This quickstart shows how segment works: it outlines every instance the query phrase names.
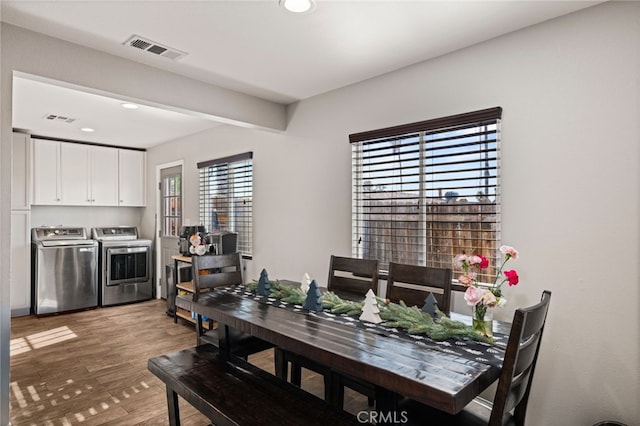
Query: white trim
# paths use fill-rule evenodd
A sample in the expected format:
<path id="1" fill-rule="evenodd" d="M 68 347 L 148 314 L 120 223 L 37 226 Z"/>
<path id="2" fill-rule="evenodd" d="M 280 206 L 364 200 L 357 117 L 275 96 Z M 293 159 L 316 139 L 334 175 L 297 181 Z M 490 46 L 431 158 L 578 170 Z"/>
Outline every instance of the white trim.
<path id="1" fill-rule="evenodd" d="M 161 170 L 177 166 L 181 166 L 181 182 L 184 183 L 184 159 L 174 161 L 156 165 L 156 175 L 154 183 L 154 187 L 156 195 L 155 200 L 155 234 L 153 238 L 155 242 L 156 252 L 156 284 L 156 298 L 161 299 L 161 281 L 163 264 L 162 266 L 162 252 L 161 239 L 158 232 L 161 228 L 161 198 L 158 189 L 158 184 L 161 178 Z M 182 184 L 181 191 L 181 206 L 184 206 L 184 188 Z"/>

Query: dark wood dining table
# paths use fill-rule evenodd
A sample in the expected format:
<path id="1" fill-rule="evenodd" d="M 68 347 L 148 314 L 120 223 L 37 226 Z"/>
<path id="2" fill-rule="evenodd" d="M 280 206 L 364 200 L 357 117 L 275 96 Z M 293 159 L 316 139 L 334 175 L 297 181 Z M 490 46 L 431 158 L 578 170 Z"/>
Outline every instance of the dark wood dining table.
<path id="1" fill-rule="evenodd" d="M 192 304 L 192 310 L 213 319 L 219 323 L 219 327 L 232 327 L 270 342 L 282 349 L 311 359 L 329 367 L 338 374 L 345 374 L 370 382 L 376 386 L 376 411 L 395 411 L 399 395 L 419 401 L 427 405 L 452 414 L 457 413 L 499 377 L 500 367 L 476 361 L 441 350 L 429 349 L 410 340 L 397 338 L 322 318 L 304 311 L 285 309 L 233 292 L 217 291 L 208 294 Z M 225 343 L 222 337 L 221 348 L 224 353 Z M 281 364 L 276 369 L 287 368 Z"/>

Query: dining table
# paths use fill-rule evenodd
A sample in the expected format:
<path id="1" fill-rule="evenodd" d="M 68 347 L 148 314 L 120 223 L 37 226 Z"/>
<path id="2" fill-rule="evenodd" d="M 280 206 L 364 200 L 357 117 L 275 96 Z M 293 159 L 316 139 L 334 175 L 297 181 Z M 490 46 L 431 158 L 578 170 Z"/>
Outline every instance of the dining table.
<path id="1" fill-rule="evenodd" d="M 225 335 L 231 327 L 270 342 L 283 351 L 276 351 L 276 375 L 286 376 L 286 363 L 277 356 L 279 352 L 286 351 L 311 359 L 328 367 L 337 374 L 348 375 L 374 384 L 376 391 L 376 412 L 395 412 L 400 397 L 410 398 L 447 413 L 456 414 L 489 386 L 498 379 L 509 329 L 508 324 L 499 323 L 494 332 L 496 344 L 456 339 L 437 341 L 421 335 L 411 335 L 395 328 L 388 328 L 381 324 L 364 323 L 353 317 L 333 314 L 329 311 L 319 312 L 305 310 L 302 306 L 284 302 L 273 297 L 256 295 L 243 286 L 233 286 L 208 293 L 192 304 L 192 310 L 216 321 L 225 333 L 220 333 L 220 350 L 223 356 L 230 357 Z M 454 319 L 470 321 L 470 317 L 453 314 Z"/>

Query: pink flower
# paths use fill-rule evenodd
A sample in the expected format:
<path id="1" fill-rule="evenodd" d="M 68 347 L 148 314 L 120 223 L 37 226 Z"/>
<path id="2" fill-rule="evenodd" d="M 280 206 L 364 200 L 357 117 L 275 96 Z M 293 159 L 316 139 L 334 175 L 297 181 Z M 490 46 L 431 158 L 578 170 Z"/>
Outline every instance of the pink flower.
<path id="1" fill-rule="evenodd" d="M 472 284 L 472 280 L 470 276 L 466 274 L 459 276 L 458 280 L 460 284 L 467 286 L 469 286 Z"/>
<path id="2" fill-rule="evenodd" d="M 463 264 L 467 261 L 467 256 L 463 254 L 459 255 L 457 255 L 454 259 L 454 263 L 458 268 L 462 268 Z"/>
<path id="3" fill-rule="evenodd" d="M 466 303 L 470 306 L 474 306 L 478 304 L 482 299 L 486 290 L 484 290 L 474 286 L 469 286 L 465 292 L 464 297 Z"/>
<path id="4" fill-rule="evenodd" d="M 518 252 L 514 247 L 504 245 L 500 247 L 500 249 L 501 253 L 505 255 L 507 258 L 513 258 L 514 260 L 518 258 Z"/>
<path id="5" fill-rule="evenodd" d="M 519 277 L 516 271 L 514 270 L 507 270 L 509 271 L 504 271 L 504 274 L 508 281 L 509 286 L 513 286 L 518 284 L 519 282 Z"/>
<path id="6" fill-rule="evenodd" d="M 470 265 L 478 265 L 482 264 L 483 260 L 482 256 L 474 255 L 469 257 L 468 261 Z"/>
<path id="7" fill-rule="evenodd" d="M 490 291 L 485 291 L 483 296 L 482 298 L 482 302 L 485 306 L 492 307 L 496 306 L 497 302 L 497 300 L 494 294 Z"/>

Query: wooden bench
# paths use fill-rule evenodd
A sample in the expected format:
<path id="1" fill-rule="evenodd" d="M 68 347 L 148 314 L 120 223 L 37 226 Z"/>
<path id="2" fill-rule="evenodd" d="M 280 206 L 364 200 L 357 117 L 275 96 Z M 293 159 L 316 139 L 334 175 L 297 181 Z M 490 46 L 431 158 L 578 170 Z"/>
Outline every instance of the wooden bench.
<path id="1" fill-rule="evenodd" d="M 232 363 L 223 361 L 218 356 L 218 349 L 208 344 L 148 359 L 148 369 L 166 384 L 170 425 L 180 425 L 178 402 L 178 394 L 212 421 L 216 426 L 231 425 L 289 425 L 293 426 L 306 425 L 349 425 L 360 424 L 355 417 L 330 405 L 324 401 L 244 361 L 234 359 Z"/>

